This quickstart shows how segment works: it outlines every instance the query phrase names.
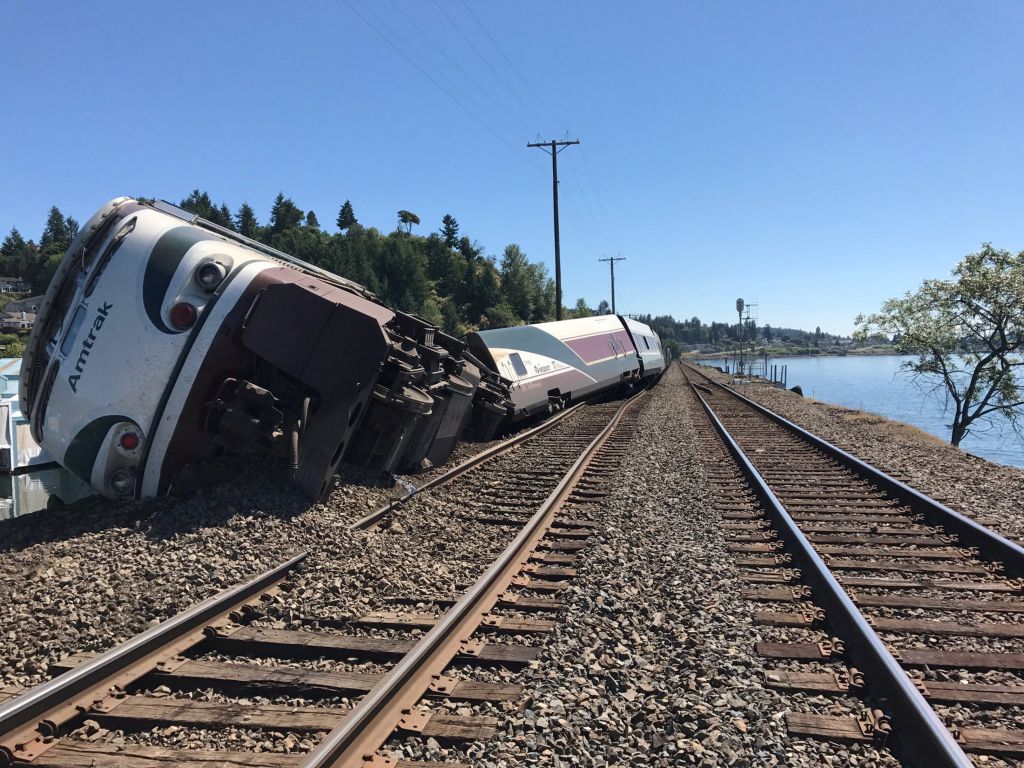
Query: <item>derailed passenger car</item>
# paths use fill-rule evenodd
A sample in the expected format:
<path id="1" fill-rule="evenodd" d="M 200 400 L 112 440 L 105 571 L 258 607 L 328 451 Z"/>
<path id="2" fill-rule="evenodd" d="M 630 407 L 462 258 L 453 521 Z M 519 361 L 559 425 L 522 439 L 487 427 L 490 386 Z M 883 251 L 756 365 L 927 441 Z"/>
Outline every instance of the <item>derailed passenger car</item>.
<path id="1" fill-rule="evenodd" d="M 648 325 L 615 314 L 480 331 L 466 336 L 472 354 L 510 381 L 514 411 L 510 420 L 518 421 L 544 414 L 573 402 L 619 388 L 636 386 L 655 381 L 666 369 L 666 357 L 660 338 Z"/>
<path id="2" fill-rule="evenodd" d="M 36 440 L 72 472 L 108 496 L 152 496 L 186 485 L 206 458 L 219 448 L 237 452 L 264 451 L 290 460 L 297 484 L 312 498 L 322 497 L 343 458 L 382 470 L 416 466 L 425 458 L 442 464 L 463 432 L 488 440 L 511 409 L 506 382 L 466 354 L 464 344 L 416 317 L 386 308 L 362 287 L 166 204 L 151 205 L 124 197 L 109 202 L 87 222 L 69 248 L 43 300 L 24 358 L 20 397 Z"/>

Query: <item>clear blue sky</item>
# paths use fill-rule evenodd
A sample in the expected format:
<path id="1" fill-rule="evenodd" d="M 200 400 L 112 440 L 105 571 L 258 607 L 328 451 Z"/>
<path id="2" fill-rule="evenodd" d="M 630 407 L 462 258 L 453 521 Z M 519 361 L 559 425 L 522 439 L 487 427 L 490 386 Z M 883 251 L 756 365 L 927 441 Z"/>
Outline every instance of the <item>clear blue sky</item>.
<path id="1" fill-rule="evenodd" d="M 390 231 L 401 207 L 418 213 L 427 232 L 448 212 L 494 256 L 514 241 L 532 258 L 552 262 L 550 161 L 526 142 L 570 135 L 584 142 L 560 155 L 563 275 L 566 302 L 607 298 L 607 267 L 596 258 L 619 253 L 629 259 L 617 268 L 619 310 L 730 320 L 736 296 L 758 299 L 761 322 L 847 332 L 854 316 L 930 277 L 944 276 L 959 257 L 984 242 L 1024 250 L 1024 4 L 1018 2 L 782 3 L 470 2 L 472 15 L 461 0 L 359 0 L 294 3 L 177 3 L 15 2 L 1 2 L 0 226 L 38 239 L 50 204 L 83 221 L 110 196 L 133 194 L 179 200 L 197 186 L 235 207 L 248 200 L 265 222 L 273 197 L 281 190 L 332 227 L 340 202 L 350 197 L 360 222 Z M 399 48 L 461 101 L 459 105 L 399 53 Z M 387 43 L 359 14 L 393 41 Z"/>

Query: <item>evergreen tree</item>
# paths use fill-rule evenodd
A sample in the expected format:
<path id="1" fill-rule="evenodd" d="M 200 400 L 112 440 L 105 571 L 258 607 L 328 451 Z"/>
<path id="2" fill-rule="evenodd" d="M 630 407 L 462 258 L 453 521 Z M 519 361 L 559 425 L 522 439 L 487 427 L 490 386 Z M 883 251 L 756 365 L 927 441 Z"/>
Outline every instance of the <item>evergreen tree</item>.
<path id="1" fill-rule="evenodd" d="M 602 315 L 611 314 L 611 308 L 607 300 L 601 300 L 596 310 L 596 315 Z"/>
<path id="2" fill-rule="evenodd" d="M 16 227 L 13 227 L 0 246 L 0 254 L 5 260 L 10 259 L 21 253 L 26 246 L 26 242 Z"/>
<path id="3" fill-rule="evenodd" d="M 214 223 L 231 230 L 235 229 L 233 219 L 229 209 L 226 203 L 222 203 L 220 207 L 213 210 L 210 220 Z"/>
<path id="4" fill-rule="evenodd" d="M 67 222 L 57 207 L 53 206 L 50 211 L 45 228 L 40 240 L 40 251 L 47 256 L 54 254 L 63 254 L 70 244 Z"/>
<path id="5" fill-rule="evenodd" d="M 259 233 L 259 225 L 253 209 L 249 204 L 244 202 L 239 208 L 235 218 L 236 230 L 245 237 L 256 239 Z"/>
<path id="6" fill-rule="evenodd" d="M 201 191 L 198 188 L 193 190 L 191 194 L 179 203 L 180 207 L 202 218 L 213 221 L 215 216 L 217 215 L 216 210 L 208 193 Z"/>
<path id="7" fill-rule="evenodd" d="M 442 228 L 440 232 L 443 238 L 444 243 L 448 248 L 452 249 L 456 247 L 458 243 L 459 226 L 457 220 L 449 214 L 445 214 L 442 221 Z"/>
<path id="8" fill-rule="evenodd" d="M 317 218 L 314 212 L 311 210 L 306 213 L 306 226 L 307 228 L 319 230 L 320 226 Z"/>
<path id="9" fill-rule="evenodd" d="M 339 212 L 337 219 L 337 225 L 340 231 L 347 231 L 352 225 L 358 223 L 354 213 L 353 208 L 349 200 L 346 199 Z"/>
<path id="10" fill-rule="evenodd" d="M 298 208 L 290 198 L 285 198 L 284 194 L 279 192 L 272 207 L 270 222 L 270 234 L 278 234 L 288 229 L 299 226 L 303 220 L 304 214 L 302 210 Z"/>

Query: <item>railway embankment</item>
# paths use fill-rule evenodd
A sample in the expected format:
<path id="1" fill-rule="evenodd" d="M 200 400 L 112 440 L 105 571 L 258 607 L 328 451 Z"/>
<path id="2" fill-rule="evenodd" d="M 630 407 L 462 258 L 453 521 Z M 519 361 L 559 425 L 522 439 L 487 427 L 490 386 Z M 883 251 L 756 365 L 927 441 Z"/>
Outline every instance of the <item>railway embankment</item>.
<path id="1" fill-rule="evenodd" d="M 574 564 L 576 575 L 558 598 L 564 603 L 552 634 L 515 641 L 544 647 L 539 658 L 522 669 L 473 672 L 483 682 L 523 685 L 521 699 L 499 704 L 444 704 L 450 714 L 497 716 L 500 730 L 489 740 L 453 748 L 410 736 L 400 746 L 409 759 L 462 760 L 493 767 L 527 764 L 759 765 L 890 764 L 889 758 L 866 746 L 794 740 L 787 735 L 780 697 L 762 683 L 763 661 L 753 650 L 765 630 L 754 624 L 715 511 L 680 372 L 674 367 L 648 398 L 610 491 L 577 512 L 596 523 L 593 536 Z M 260 625 L 303 630 L 305 616 L 341 617 L 393 608 L 395 596 L 453 595 L 483 570 L 513 529 L 462 515 L 458 494 L 445 488 L 416 498 L 374 530 L 351 531 L 350 524 L 398 492 L 367 477 L 349 476 L 325 504 L 307 509 L 268 472 L 255 471 L 246 479 L 182 499 L 117 504 L 99 500 L 14 521 L 2 531 L 0 570 L 0 685 L 27 686 L 41 681 L 70 654 L 104 650 L 218 590 L 248 578 L 303 548 L 312 553 Z M 165 747 L 227 749 L 243 744 L 271 752 L 307 752 L 317 740 L 306 735 L 241 727 L 217 730 L 175 727 L 146 738 Z M 510 472 L 552 467 L 524 446 L 500 460 Z M 378 664 L 309 660 L 303 665 L 321 671 L 383 672 Z M 583 412 L 558 427 L 569 440 L 586 425 Z M 136 736 L 113 733 L 82 737 L 134 741 Z M 809 708 L 831 707 L 827 698 L 810 696 Z M 335 697 L 327 703 L 344 707 L 355 699 Z M 394 630 L 367 630 L 378 636 L 397 636 Z M 438 611 L 427 599 L 422 609 Z"/>
<path id="2" fill-rule="evenodd" d="M 878 468 L 1002 534 L 1019 542 L 1024 541 L 1024 517 L 1021 513 L 1020 501 L 1024 496 L 1024 469 L 997 464 L 957 449 L 934 436 L 909 425 L 874 414 L 807 398 L 763 383 L 737 385 L 737 391 Z M 712 368 L 702 367 L 701 371 L 723 383 L 729 383 L 732 378 Z"/>

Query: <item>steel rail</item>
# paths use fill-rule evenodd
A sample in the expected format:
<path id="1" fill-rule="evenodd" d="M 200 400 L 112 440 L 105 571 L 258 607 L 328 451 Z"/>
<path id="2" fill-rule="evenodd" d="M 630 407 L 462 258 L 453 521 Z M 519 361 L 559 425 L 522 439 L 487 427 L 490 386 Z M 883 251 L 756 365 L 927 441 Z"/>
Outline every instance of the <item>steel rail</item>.
<path id="1" fill-rule="evenodd" d="M 349 526 L 349 530 L 365 530 L 418 494 L 449 483 L 482 463 L 550 430 L 566 417 L 573 413 L 585 404 L 581 402 L 563 411 L 540 424 L 478 453 L 449 470 L 372 512 Z"/>
<path id="2" fill-rule="evenodd" d="M 847 653 L 854 665 L 865 673 L 871 690 L 885 708 L 893 714 L 893 734 L 910 762 L 922 768 L 941 766 L 968 768 L 974 765 L 938 716 L 839 583 L 806 537 L 695 386 L 690 381 L 692 390 L 717 431 L 757 493 L 801 575 L 811 588 L 814 600 L 824 608 L 828 620 L 838 636 L 846 641 Z"/>
<path id="3" fill-rule="evenodd" d="M 432 680 L 448 666 L 461 646 L 480 625 L 484 617 L 529 559 L 538 542 L 546 534 L 557 511 L 568 496 L 594 456 L 614 431 L 627 409 L 645 395 L 646 391 L 637 394 L 622 404 L 605 427 L 584 450 L 559 483 L 513 540 L 473 585 L 438 622 L 385 677 L 317 747 L 298 768 L 320 768 L 370 765 L 374 755 L 390 736 L 402 719 L 429 689 Z"/>
<path id="4" fill-rule="evenodd" d="M 58 726 L 103 697 L 112 685 L 124 685 L 152 670 L 161 659 L 176 653 L 202 639 L 205 627 L 214 621 L 227 616 L 234 610 L 275 585 L 309 555 L 303 552 L 247 582 L 225 590 L 55 678 L 21 694 L 0 705 L 0 767 L 33 752 L 31 744 L 39 738 L 54 736 Z"/>
<path id="5" fill-rule="evenodd" d="M 964 545 L 976 547 L 983 558 L 1002 564 L 1008 575 L 1015 577 L 1024 577 L 1024 547 L 978 523 L 818 436 L 725 385 L 715 381 L 698 370 L 693 370 L 716 386 L 816 447 L 893 496 L 908 504 L 914 512 L 923 515 L 933 524 L 940 525 L 950 533 L 956 534 Z"/>

